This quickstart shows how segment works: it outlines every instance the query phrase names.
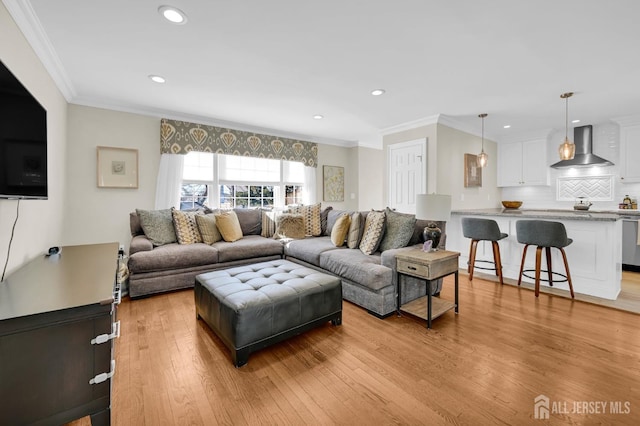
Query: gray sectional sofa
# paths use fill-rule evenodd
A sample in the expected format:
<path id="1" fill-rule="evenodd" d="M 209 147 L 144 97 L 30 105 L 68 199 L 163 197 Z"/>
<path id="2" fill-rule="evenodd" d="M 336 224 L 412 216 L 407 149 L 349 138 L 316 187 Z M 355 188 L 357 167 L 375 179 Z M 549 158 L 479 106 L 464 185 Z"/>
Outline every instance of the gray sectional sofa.
<path id="1" fill-rule="evenodd" d="M 336 217 L 345 212 L 328 209 L 323 210 L 323 228 L 321 236 L 294 240 L 277 240 L 263 236 L 259 210 L 236 209 L 243 233 L 243 238 L 234 242 L 221 241 L 208 245 L 203 243 L 187 244 L 172 243 L 155 247 L 145 235 L 135 212 L 130 215 L 132 238 L 129 253 L 129 295 L 134 298 L 172 290 L 193 287 L 196 276 L 204 272 L 236 266 L 283 258 L 338 277 L 342 280 L 343 298 L 362 307 L 376 316 L 383 317 L 394 312 L 396 308 L 396 290 L 395 255 L 400 251 L 413 249 L 414 245 L 421 243 L 421 234 L 428 221 L 416 221 L 413 234 L 406 247 L 391 249 L 367 255 L 357 248 L 337 247 L 331 242 L 331 229 Z M 417 279 L 402 276 L 402 303 L 412 300 L 425 294 L 425 284 Z M 441 228 L 445 233 L 445 223 L 437 222 Z M 364 220 L 369 212 L 360 212 Z M 439 246 L 444 247 L 445 241 L 444 237 Z"/>

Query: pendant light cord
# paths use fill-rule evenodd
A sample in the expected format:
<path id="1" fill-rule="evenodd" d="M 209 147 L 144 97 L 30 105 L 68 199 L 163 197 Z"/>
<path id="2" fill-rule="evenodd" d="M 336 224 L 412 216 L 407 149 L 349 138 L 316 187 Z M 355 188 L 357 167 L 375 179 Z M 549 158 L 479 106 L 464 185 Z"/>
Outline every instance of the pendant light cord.
<path id="1" fill-rule="evenodd" d="M 19 216 L 19 211 L 20 199 L 18 199 L 17 203 L 16 212 L 16 216 L 12 229 L 11 236 L 9 242 L 7 256 L 6 260 L 0 281 L 1 282 L 5 281 L 4 280 L 5 275 L 10 256 L 10 252 L 15 229 Z"/>
<path id="2" fill-rule="evenodd" d="M 566 117 L 565 130 L 565 141 L 569 140 L 568 139 L 568 100 L 569 96 L 568 96 L 566 97 L 565 98 L 566 104 L 565 119 Z"/>

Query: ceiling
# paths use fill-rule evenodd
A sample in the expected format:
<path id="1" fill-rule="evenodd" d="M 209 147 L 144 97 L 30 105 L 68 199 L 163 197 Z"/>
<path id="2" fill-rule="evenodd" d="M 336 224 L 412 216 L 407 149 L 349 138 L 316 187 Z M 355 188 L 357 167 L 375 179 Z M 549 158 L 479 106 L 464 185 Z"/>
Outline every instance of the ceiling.
<path id="1" fill-rule="evenodd" d="M 498 141 L 529 132 L 565 129 L 565 102 L 559 95 L 570 90 L 576 93 L 569 101 L 569 119 L 580 118 L 581 124 L 598 124 L 620 117 L 640 115 L 640 57 L 638 53 L 640 4 L 637 0 L 542 0 L 530 1 L 336 0 L 313 2 L 297 0 L 113 0 L 100 2 L 81 0 L 2 0 L 69 102 L 219 125 L 348 146 L 380 147 L 383 134 L 439 120 L 479 135 L 481 124 L 478 114 L 486 112 L 485 136 Z M 189 21 L 184 25 L 169 24 L 157 11 L 165 3 L 185 11 Z M 157 85 L 148 78 L 151 73 L 164 76 L 167 83 Z M 370 91 L 381 88 L 387 91 L 383 96 L 371 96 Z M 319 121 L 312 117 L 317 114 L 325 116 Z"/>

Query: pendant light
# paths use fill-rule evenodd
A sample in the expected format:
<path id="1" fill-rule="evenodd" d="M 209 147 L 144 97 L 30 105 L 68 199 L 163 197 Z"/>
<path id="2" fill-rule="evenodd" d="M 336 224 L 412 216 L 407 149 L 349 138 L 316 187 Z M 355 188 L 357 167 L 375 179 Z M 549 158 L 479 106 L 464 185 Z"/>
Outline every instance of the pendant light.
<path id="1" fill-rule="evenodd" d="M 483 113 L 478 115 L 482 120 L 482 147 L 481 152 L 478 156 L 477 159 L 477 163 L 478 167 L 482 168 L 486 166 L 488 161 L 488 156 L 484 151 L 484 118 L 489 114 Z"/>
<path id="2" fill-rule="evenodd" d="M 568 92 L 561 95 L 560 97 L 566 101 L 566 117 L 565 136 L 564 141 L 559 147 L 559 154 L 561 160 L 570 160 L 574 158 L 575 154 L 575 144 L 569 140 L 568 135 L 568 100 L 573 94 L 573 92 Z"/>

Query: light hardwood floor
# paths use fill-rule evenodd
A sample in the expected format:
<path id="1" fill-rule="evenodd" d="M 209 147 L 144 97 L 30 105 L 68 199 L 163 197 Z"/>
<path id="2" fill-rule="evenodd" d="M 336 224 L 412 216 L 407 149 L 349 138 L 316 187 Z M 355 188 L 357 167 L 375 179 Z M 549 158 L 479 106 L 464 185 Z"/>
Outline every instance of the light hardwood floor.
<path id="1" fill-rule="evenodd" d="M 550 424 L 534 418 L 534 398 L 542 394 L 550 398 L 552 408 L 595 407 L 595 403 L 606 402 L 605 413 L 551 413 L 551 424 L 640 424 L 640 315 L 547 294 L 536 299 L 532 291 L 477 278 L 472 282 L 460 275 L 460 314 L 449 312 L 434 321 L 432 330 L 426 330 L 424 322 L 407 316 L 378 319 L 345 301 L 342 326 L 325 326 L 251 355 L 248 365 L 236 370 L 231 363 L 229 352 L 202 321 L 196 321 L 191 289 L 133 301 L 125 299 L 118 310 L 123 332 L 116 345 L 116 373 L 113 383 L 112 423 L 116 425 L 313 424 L 400 424 L 421 425 L 454 424 L 482 425 L 491 424 Z M 611 402 L 630 403 L 630 414 L 610 414 Z M 441 297 L 452 298 L 453 277 L 448 277 Z M 86 418 L 73 424 L 87 424 Z"/>

